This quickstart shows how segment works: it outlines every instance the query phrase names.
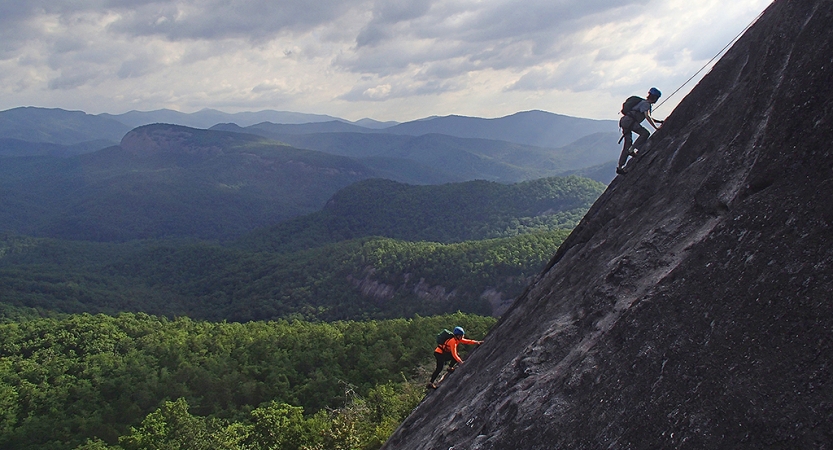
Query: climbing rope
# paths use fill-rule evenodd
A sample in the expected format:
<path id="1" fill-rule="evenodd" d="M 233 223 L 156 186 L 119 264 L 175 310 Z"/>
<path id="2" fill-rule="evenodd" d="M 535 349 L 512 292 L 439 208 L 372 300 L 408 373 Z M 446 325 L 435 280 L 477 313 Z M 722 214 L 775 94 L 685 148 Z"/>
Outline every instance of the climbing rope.
<path id="1" fill-rule="evenodd" d="M 653 110 L 659 109 L 662 105 L 706 68 L 717 58 L 722 54 L 742 36 L 764 13 L 767 10 L 765 9 L 757 16 L 737 35 L 701 68 L 693 75 L 662 101 Z"/>

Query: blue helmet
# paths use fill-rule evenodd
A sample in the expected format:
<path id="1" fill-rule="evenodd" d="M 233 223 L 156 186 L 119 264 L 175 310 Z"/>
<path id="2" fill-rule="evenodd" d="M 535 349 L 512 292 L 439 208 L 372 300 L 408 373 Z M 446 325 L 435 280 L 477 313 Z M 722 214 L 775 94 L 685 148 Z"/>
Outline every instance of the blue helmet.
<path id="1" fill-rule="evenodd" d="M 660 91 L 657 88 L 653 87 L 651 88 L 650 88 L 648 92 L 649 94 L 657 97 L 658 98 L 662 95 Z"/>
<path id="2" fill-rule="evenodd" d="M 453 329 L 453 334 L 456 336 L 461 336 L 465 334 L 465 332 L 463 328 L 458 326 Z"/>

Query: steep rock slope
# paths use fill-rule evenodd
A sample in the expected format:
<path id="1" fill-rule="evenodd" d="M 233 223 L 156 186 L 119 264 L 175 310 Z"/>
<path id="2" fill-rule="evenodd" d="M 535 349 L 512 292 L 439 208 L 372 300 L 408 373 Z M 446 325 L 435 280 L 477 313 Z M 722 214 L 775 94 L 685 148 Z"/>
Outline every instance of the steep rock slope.
<path id="1" fill-rule="evenodd" d="M 511 308 L 469 360 L 424 401 L 393 435 L 384 449 L 721 448 L 830 448 L 833 437 L 833 299 L 833 204 L 828 196 L 833 182 L 833 60 L 833 3 L 829 0 L 777 0 L 678 107 L 628 174 L 616 178 L 553 258 L 550 266 Z"/>

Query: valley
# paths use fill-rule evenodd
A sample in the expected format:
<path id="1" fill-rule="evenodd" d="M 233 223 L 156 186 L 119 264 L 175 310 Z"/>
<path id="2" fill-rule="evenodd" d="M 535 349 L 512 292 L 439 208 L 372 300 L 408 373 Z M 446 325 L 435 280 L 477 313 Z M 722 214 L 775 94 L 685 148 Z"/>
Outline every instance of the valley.
<path id="1" fill-rule="evenodd" d="M 128 114 L 135 128 L 114 124 L 121 117 L 25 108 L 0 113 L 0 143 L 0 406 L 0 449 L 114 449 L 160 448 L 172 445 L 239 448 L 249 445 L 273 446 L 293 436 L 288 448 L 351 445 L 377 449 L 422 396 L 435 330 L 460 325 L 480 339 L 542 269 L 605 188 L 603 182 L 571 174 L 583 171 L 612 173 L 612 152 L 593 121 L 586 135 L 557 149 L 533 145 L 554 141 L 546 123 L 518 124 L 519 118 L 558 119 L 539 112 L 501 120 L 450 117 L 413 125 L 360 122 L 371 127 L 320 118 L 301 124 L 218 125 L 198 129 L 182 124 L 143 123 L 156 113 Z M 188 116 L 163 112 L 167 117 L 196 125 L 211 114 Z M 171 431 L 158 435 L 160 422 Z M 59 127 L 76 131 L 50 132 Z"/>

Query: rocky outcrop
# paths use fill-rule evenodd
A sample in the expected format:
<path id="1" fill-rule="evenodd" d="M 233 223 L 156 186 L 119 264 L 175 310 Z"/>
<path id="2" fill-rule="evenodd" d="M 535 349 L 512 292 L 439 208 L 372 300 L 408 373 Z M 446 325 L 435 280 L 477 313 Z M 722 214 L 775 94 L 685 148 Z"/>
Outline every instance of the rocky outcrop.
<path id="1" fill-rule="evenodd" d="M 506 296 L 506 294 L 493 288 L 488 288 L 482 293 L 480 297 L 488 302 L 491 308 L 492 314 L 493 316 L 498 317 L 502 316 L 511 305 L 514 299 Z"/>
<path id="2" fill-rule="evenodd" d="M 833 437 L 833 245 L 833 203 L 829 200 L 833 178 L 833 3 L 828 0 L 777 0 L 676 109 L 626 176 L 617 177 L 558 251 L 550 265 L 507 312 L 470 359 L 421 404 L 391 437 L 384 449 L 477 449 L 830 448 Z"/>
<path id="3" fill-rule="evenodd" d="M 199 140 L 197 135 L 211 133 L 218 143 L 223 135 L 220 133 L 194 129 L 180 126 L 164 124 L 154 124 L 140 127 L 132 130 L 123 137 L 120 144 L 121 148 L 131 155 L 145 157 L 156 155 L 160 153 L 170 153 L 210 157 L 217 156 L 223 153 L 221 146 L 214 142 L 210 142 L 206 139 Z"/>
<path id="4" fill-rule="evenodd" d="M 396 286 L 384 283 L 374 279 L 376 270 L 372 267 L 367 267 L 364 272 L 365 276 L 360 279 L 348 274 L 347 279 L 353 286 L 359 289 L 364 297 L 368 297 L 377 303 L 383 303 L 392 299 L 396 290 Z"/>

